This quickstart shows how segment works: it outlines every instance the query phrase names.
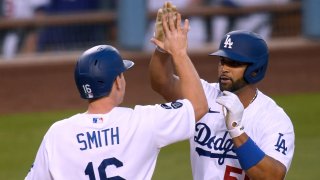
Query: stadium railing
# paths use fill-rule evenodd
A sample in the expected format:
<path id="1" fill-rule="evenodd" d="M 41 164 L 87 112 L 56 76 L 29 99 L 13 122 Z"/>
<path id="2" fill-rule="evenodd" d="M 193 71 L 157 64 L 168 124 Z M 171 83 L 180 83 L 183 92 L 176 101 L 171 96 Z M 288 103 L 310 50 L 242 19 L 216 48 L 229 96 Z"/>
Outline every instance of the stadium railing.
<path id="1" fill-rule="evenodd" d="M 261 12 L 267 12 L 272 14 L 272 22 L 273 28 L 272 33 L 272 37 L 284 37 L 301 36 L 301 24 L 302 5 L 300 1 L 294 1 L 289 3 L 280 5 L 273 4 L 267 5 L 254 6 L 238 8 L 234 8 L 211 6 L 202 6 L 179 10 L 183 16 L 187 17 L 192 16 L 201 16 L 205 18 L 221 15 L 232 16 L 237 16 Z M 0 18 L 0 30 L 6 30 L 22 28 L 37 28 L 61 26 L 82 25 L 96 25 L 96 24 L 109 26 L 110 25 L 116 28 L 118 19 L 116 11 L 98 11 L 94 12 L 81 12 L 70 14 L 65 14 L 42 16 L 36 17 L 32 19 L 12 19 Z M 149 20 L 154 19 L 156 15 L 156 12 L 148 12 L 147 14 Z M 116 37 L 114 34 L 111 41 L 116 41 Z"/>

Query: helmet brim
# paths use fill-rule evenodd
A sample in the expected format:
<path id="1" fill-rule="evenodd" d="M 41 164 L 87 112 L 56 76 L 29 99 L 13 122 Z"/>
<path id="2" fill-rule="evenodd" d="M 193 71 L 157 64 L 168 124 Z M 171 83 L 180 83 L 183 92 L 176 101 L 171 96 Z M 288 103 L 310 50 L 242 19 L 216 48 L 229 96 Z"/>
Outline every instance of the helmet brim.
<path id="1" fill-rule="evenodd" d="M 249 63 L 253 63 L 253 60 L 247 57 L 239 55 L 230 51 L 230 52 L 223 50 L 217 50 L 217 51 L 210 54 L 208 55 L 213 56 L 219 56 L 231 59 L 232 60 L 238 62 Z"/>
<path id="2" fill-rule="evenodd" d="M 123 60 L 124 66 L 126 70 L 134 66 L 134 62 L 133 62 L 130 60 Z"/>

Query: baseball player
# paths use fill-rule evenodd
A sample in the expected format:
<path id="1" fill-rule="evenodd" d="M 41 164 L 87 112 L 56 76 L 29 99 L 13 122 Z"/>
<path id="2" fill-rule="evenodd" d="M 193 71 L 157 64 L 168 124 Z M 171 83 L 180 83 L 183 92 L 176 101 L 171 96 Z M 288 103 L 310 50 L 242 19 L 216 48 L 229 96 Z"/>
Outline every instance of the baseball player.
<path id="1" fill-rule="evenodd" d="M 266 42 L 258 35 L 252 32 L 238 30 L 227 33 L 221 41 L 218 51 L 211 54 L 219 59 L 218 72 L 218 83 L 210 83 L 204 80 L 201 80 L 208 102 L 209 108 L 208 112 L 201 120 L 196 123 L 194 136 L 190 140 L 190 147 L 193 178 L 196 180 L 207 180 L 230 179 L 244 180 L 251 179 L 283 179 L 288 171 L 294 154 L 294 140 L 295 138 L 293 126 L 291 121 L 282 108 L 277 105 L 273 100 L 258 89 L 256 84 L 264 78 L 268 64 L 269 54 Z M 152 57 L 150 65 L 150 72 L 153 89 L 158 92 L 167 100 L 175 100 L 181 96 L 179 86 L 180 80 L 174 73 L 172 65 L 171 67 L 172 56 L 164 51 L 161 52 L 162 44 L 155 42 L 158 47 Z M 157 80 L 161 77 L 161 81 Z"/>
<path id="2" fill-rule="evenodd" d="M 82 98 L 88 100 L 88 110 L 53 124 L 47 132 L 41 144 L 32 167 L 25 179 L 47 180 L 51 179 L 66 180 L 124 179 L 133 180 L 144 180 L 151 179 L 153 173 L 160 148 L 175 142 L 188 139 L 193 136 L 195 121 L 200 119 L 208 110 L 207 101 L 199 77 L 186 52 L 186 44 L 188 28 L 188 20 L 183 27 L 172 26 L 173 18 L 169 16 L 170 28 L 165 24 L 165 41 L 166 51 L 172 53 L 174 65 L 181 79 L 180 90 L 183 99 L 168 103 L 144 106 L 138 105 L 133 108 L 116 107 L 123 101 L 126 83 L 123 72 L 133 66 L 132 61 L 122 59 L 119 53 L 114 47 L 106 45 L 99 45 L 91 48 L 83 53 L 79 59 L 75 68 L 75 82 Z M 180 25 L 181 18 L 177 19 Z"/>

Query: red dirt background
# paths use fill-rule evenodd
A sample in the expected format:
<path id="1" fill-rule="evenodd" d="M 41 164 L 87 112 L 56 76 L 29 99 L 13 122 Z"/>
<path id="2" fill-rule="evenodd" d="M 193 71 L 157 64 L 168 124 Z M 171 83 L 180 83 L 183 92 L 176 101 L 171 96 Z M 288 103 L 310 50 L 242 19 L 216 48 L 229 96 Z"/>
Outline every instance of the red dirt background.
<path id="1" fill-rule="evenodd" d="M 72 54 L 54 54 L 33 56 L 17 58 L 16 61 L 0 63 L 0 82 L 1 86 L 0 91 L 0 114 L 41 111 L 63 110 L 70 109 L 86 109 L 86 101 L 80 99 L 73 80 L 73 71 L 76 60 L 81 52 L 75 52 Z M 270 43 L 270 60 L 268 70 L 265 79 L 259 83 L 259 89 L 270 95 L 275 95 L 291 93 L 305 93 L 320 92 L 320 42 L 315 43 L 303 40 L 293 41 L 287 42 L 280 41 Z M 150 53 L 122 52 L 122 57 L 134 60 L 136 66 L 125 73 L 127 84 L 126 96 L 122 105 L 129 106 L 136 104 L 150 104 L 163 102 L 163 99 L 150 88 L 148 72 L 148 66 L 151 55 Z M 217 74 L 217 62 L 207 55 L 213 48 L 207 48 L 209 49 L 190 53 L 191 58 L 199 72 L 200 76 L 210 82 L 215 82 Z"/>

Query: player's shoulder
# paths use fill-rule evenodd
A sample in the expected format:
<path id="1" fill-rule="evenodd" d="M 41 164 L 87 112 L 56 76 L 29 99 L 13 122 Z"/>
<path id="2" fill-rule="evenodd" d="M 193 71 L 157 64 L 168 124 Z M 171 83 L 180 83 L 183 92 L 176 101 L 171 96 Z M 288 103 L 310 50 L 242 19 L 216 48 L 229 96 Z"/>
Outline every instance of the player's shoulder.
<path id="1" fill-rule="evenodd" d="M 133 109 L 128 107 L 117 107 L 113 108 L 111 112 L 114 113 L 122 113 L 120 114 L 125 113 L 132 113 Z"/>
<path id="2" fill-rule="evenodd" d="M 276 111 L 275 112 L 281 111 L 279 112 L 284 113 L 283 109 L 277 104 L 275 100 L 270 97 L 262 92 L 258 90 L 257 93 L 258 93 L 257 98 L 257 104 L 262 105 L 262 108 L 266 110 L 264 111 L 270 112 Z"/>
<path id="3" fill-rule="evenodd" d="M 128 107 L 115 107 L 115 109 L 114 107 L 110 113 L 110 116 L 113 117 L 124 118 L 128 118 L 132 115 L 133 111 L 133 109 Z"/>
<path id="4" fill-rule="evenodd" d="M 205 91 L 220 91 L 219 84 L 220 83 L 214 82 L 212 83 L 207 81 L 203 79 L 200 79 L 200 81 Z"/>
<path id="5" fill-rule="evenodd" d="M 200 83 L 201 82 L 203 86 L 207 86 L 215 89 L 220 90 L 219 87 L 219 83 L 215 82 L 211 83 L 213 82 L 209 82 L 203 79 L 200 79 Z"/>
<path id="6" fill-rule="evenodd" d="M 79 118 L 83 115 L 80 113 L 73 115 L 69 117 L 67 117 L 63 119 L 58 120 L 51 125 L 50 129 L 54 129 L 63 127 L 69 124 L 72 124 L 73 122 L 77 122 Z"/>
<path id="7" fill-rule="evenodd" d="M 268 118 L 269 120 L 267 121 L 273 121 L 273 123 L 278 124 L 278 123 L 285 124 L 292 124 L 290 119 L 288 115 L 282 107 L 276 103 L 277 102 L 270 97 L 260 91 L 258 91 L 257 102 L 254 104 L 256 109 L 261 115 L 261 116 L 270 117 Z M 258 105 L 258 108 L 256 108 L 257 107 Z"/>
<path id="8" fill-rule="evenodd" d="M 53 123 L 49 129 L 49 131 L 55 131 L 65 129 L 72 128 L 80 126 L 85 126 L 86 124 L 90 124 L 93 118 L 95 118 L 95 116 L 108 117 L 109 115 L 110 119 L 129 119 L 133 112 L 133 110 L 132 108 L 122 107 L 114 107 L 109 113 L 105 114 L 98 114 L 92 115 L 94 114 L 80 113 L 76 114 L 71 116 L 64 119 L 59 120 Z"/>
<path id="9" fill-rule="evenodd" d="M 219 83 L 211 83 L 203 79 L 201 79 L 201 83 L 202 85 L 207 98 L 208 99 L 212 99 L 219 94 L 220 90 Z"/>
<path id="10" fill-rule="evenodd" d="M 170 113 L 170 111 L 178 111 L 184 109 L 183 111 L 188 110 L 192 110 L 193 112 L 193 108 L 191 102 L 187 99 L 178 99 L 178 100 L 171 102 L 165 102 L 161 104 L 143 105 L 136 105 L 134 108 L 134 114 L 143 114 L 144 116 L 148 115 L 152 115 L 152 114 L 156 115 L 160 113 L 165 113 L 163 114 Z"/>

